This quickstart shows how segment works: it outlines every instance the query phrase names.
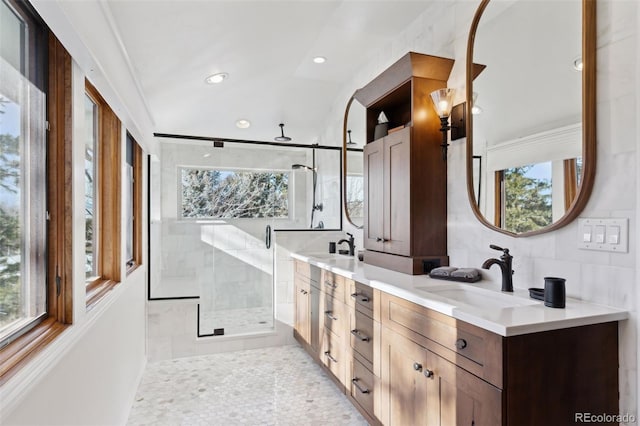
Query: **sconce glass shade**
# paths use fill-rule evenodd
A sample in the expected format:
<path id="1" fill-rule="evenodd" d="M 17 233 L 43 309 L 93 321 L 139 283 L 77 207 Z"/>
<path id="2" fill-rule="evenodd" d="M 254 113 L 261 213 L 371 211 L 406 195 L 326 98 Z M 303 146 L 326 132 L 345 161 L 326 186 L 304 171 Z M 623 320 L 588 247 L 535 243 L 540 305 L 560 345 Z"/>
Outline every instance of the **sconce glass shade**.
<path id="1" fill-rule="evenodd" d="M 472 103 L 472 114 L 475 115 L 481 114 L 483 110 L 476 102 L 478 95 L 476 92 L 473 92 Z"/>
<path id="2" fill-rule="evenodd" d="M 444 88 L 435 91 L 431 93 L 431 97 L 436 111 L 440 118 L 449 117 L 451 113 L 453 99 L 454 89 L 448 88 Z"/>

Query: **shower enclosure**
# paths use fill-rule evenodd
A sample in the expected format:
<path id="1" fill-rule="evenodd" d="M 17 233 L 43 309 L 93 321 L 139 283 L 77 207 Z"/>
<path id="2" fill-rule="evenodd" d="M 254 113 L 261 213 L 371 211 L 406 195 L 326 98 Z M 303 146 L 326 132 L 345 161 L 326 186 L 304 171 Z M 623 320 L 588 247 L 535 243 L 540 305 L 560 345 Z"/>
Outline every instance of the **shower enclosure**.
<path id="1" fill-rule="evenodd" d="M 274 314 L 278 296 L 274 290 L 274 231 L 287 229 L 340 228 L 340 150 L 333 148 L 290 147 L 277 144 L 225 143 L 223 147 L 213 147 L 211 142 L 179 141 L 161 139 L 159 157 L 151 161 L 150 172 L 150 277 L 149 300 L 191 298 L 198 299 L 198 336 L 207 336 L 256 334 L 273 330 L 276 319 Z"/>

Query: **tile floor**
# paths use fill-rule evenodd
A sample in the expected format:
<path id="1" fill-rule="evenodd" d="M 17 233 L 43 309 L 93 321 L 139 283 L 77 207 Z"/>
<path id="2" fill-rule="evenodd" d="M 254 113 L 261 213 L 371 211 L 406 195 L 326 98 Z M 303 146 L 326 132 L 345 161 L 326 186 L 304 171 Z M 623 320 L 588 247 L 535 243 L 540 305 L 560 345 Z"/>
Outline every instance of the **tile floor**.
<path id="1" fill-rule="evenodd" d="M 132 406 L 128 421 L 129 425 L 316 425 L 368 425 L 364 419 L 325 374 L 299 346 L 293 345 L 162 361 L 148 364 Z"/>

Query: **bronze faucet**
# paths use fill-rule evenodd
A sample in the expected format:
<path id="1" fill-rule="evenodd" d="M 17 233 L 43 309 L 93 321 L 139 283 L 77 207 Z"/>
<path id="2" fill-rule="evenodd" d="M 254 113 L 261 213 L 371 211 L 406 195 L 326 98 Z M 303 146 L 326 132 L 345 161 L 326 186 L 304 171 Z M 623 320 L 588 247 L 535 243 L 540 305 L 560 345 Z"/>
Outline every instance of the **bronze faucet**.
<path id="1" fill-rule="evenodd" d="M 512 268 L 512 261 L 513 257 L 509 253 L 509 248 L 502 248 L 495 245 L 490 245 L 490 248 L 495 249 L 493 250 L 503 251 L 503 255 L 499 259 L 491 258 L 485 261 L 482 266 L 483 269 L 489 269 L 492 265 L 496 264 L 500 267 L 502 274 L 502 286 L 501 291 L 506 292 L 513 292 L 513 282 L 512 277 L 514 272 Z"/>

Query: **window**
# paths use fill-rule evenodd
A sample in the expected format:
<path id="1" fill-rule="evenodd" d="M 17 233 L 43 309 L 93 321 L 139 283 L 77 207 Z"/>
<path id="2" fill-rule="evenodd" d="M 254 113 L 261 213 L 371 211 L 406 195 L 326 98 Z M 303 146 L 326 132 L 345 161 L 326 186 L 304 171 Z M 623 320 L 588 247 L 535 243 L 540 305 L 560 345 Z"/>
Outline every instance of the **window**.
<path id="1" fill-rule="evenodd" d="M 140 147 L 129 133 L 127 133 L 126 148 L 126 173 L 124 179 L 124 186 L 126 221 L 126 249 L 125 256 L 127 264 L 127 273 L 142 263 L 142 222 L 142 151 Z"/>
<path id="2" fill-rule="evenodd" d="M 45 211 L 45 196 L 46 176 L 38 171 L 46 168 L 45 145 L 45 93 L 34 84 L 34 77 L 29 70 L 30 60 L 36 59 L 28 56 L 27 40 L 30 35 L 28 21 L 8 3 L 1 2 L 0 17 L 2 24 L 0 98 L 0 343 L 5 342 L 35 324 L 46 315 L 46 265 L 44 236 L 46 232 Z"/>
<path id="3" fill-rule="evenodd" d="M 500 185 L 495 187 L 501 192 L 496 199 L 500 201 L 500 208 L 495 211 L 499 213 L 501 227 L 510 231 L 519 233 L 537 230 L 552 223 L 552 162 L 545 162 L 536 164 L 506 169 L 497 172 Z"/>
<path id="4" fill-rule="evenodd" d="M 87 93 L 85 96 L 85 119 L 86 129 L 84 153 L 85 201 L 85 229 L 84 233 L 85 237 L 85 274 L 86 282 L 90 283 L 99 278 L 98 263 L 98 219 L 97 212 L 99 207 L 98 202 L 98 172 L 96 159 L 98 134 L 98 105 Z"/>
<path id="5" fill-rule="evenodd" d="M 183 168 L 181 172 L 181 218 L 190 218 L 223 219 L 248 218 L 289 218 L 289 172 L 272 171 L 205 169 L 197 169 Z"/>
<path id="6" fill-rule="evenodd" d="M 71 104 L 71 58 L 59 42 L 47 29 L 28 2 L 0 0 L 0 116 L 0 385 L 27 360 L 32 352 L 42 347 L 72 321 L 71 296 L 71 239 L 64 236 L 71 236 L 71 175 L 69 167 L 62 167 L 70 160 Z M 47 96 L 46 87 L 57 96 Z M 50 128 L 48 135 L 45 129 L 48 120 Z"/>
<path id="7" fill-rule="evenodd" d="M 85 113 L 86 136 L 85 140 L 85 260 L 87 304 L 90 308 L 120 280 L 121 268 L 120 264 L 121 206 L 121 155 L 120 151 L 121 127 L 120 121 L 93 85 L 86 80 Z"/>

